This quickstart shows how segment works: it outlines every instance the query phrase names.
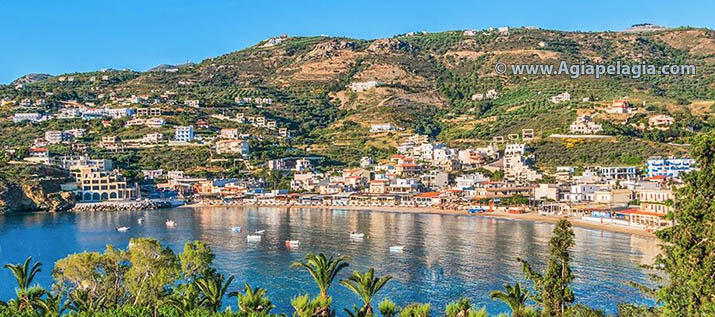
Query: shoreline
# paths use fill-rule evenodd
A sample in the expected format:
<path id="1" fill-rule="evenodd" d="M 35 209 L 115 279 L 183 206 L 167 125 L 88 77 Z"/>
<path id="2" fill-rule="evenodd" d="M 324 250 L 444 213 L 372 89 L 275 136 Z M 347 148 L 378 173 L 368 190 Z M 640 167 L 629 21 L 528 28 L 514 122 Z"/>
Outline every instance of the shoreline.
<path id="1" fill-rule="evenodd" d="M 561 219 L 567 219 L 571 222 L 573 226 L 587 229 L 614 232 L 636 235 L 651 238 L 656 238 L 653 233 L 642 229 L 609 224 L 604 224 L 589 222 L 576 218 L 552 215 L 542 215 L 532 212 L 520 214 L 511 214 L 503 211 L 487 212 L 476 215 L 470 214 L 463 210 L 433 208 L 427 207 L 414 207 L 404 206 L 400 207 L 376 206 L 344 206 L 322 205 L 274 205 L 240 204 L 235 205 L 229 204 L 216 204 L 195 203 L 181 206 L 182 207 L 196 208 L 213 207 L 248 207 L 257 208 L 261 207 L 274 208 L 294 208 L 317 209 L 336 209 L 383 212 L 422 214 L 455 215 L 478 217 L 486 217 L 503 219 L 520 220 L 535 222 L 542 222 L 554 224 Z"/>

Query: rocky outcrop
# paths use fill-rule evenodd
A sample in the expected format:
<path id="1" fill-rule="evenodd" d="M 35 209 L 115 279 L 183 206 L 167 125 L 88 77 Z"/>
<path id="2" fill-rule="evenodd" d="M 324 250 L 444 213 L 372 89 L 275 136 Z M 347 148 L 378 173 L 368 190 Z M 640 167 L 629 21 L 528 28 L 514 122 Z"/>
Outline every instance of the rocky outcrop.
<path id="1" fill-rule="evenodd" d="M 66 211 L 74 206 L 74 193 L 61 191 L 59 183 L 55 181 L 40 181 L 35 183 L 17 184 L 12 183 L 0 188 L 0 213 L 25 212 L 35 212 L 39 211 L 54 212 Z"/>
<path id="2" fill-rule="evenodd" d="M 28 74 L 18 78 L 11 83 L 11 85 L 26 84 L 47 79 L 53 76 L 46 74 Z"/>
<path id="3" fill-rule="evenodd" d="M 331 58 L 338 55 L 344 51 L 353 51 L 356 47 L 356 43 L 351 41 L 341 40 L 336 39 L 321 43 L 317 44 L 311 51 L 305 54 L 302 58 L 302 60 L 309 60 Z"/>
<path id="4" fill-rule="evenodd" d="M 401 51 L 406 52 L 411 52 L 414 50 L 412 46 L 405 42 L 393 38 L 391 39 L 381 39 L 375 40 L 368 46 L 367 50 L 371 52 L 382 53 L 392 53 Z"/>

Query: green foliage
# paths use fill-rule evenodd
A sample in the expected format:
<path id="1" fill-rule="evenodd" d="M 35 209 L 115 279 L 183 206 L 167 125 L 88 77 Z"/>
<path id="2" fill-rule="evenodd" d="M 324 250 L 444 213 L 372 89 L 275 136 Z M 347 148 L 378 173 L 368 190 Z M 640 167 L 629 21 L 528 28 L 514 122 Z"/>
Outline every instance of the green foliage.
<path id="1" fill-rule="evenodd" d="M 399 317 L 431 317 L 431 305 L 429 304 L 413 303 L 403 308 L 399 313 Z"/>
<path id="2" fill-rule="evenodd" d="M 47 294 L 45 289 L 38 285 L 31 285 L 37 273 L 41 271 L 41 263 L 37 262 L 31 265 L 32 258 L 28 257 L 23 264 L 7 264 L 3 267 L 10 270 L 17 283 L 17 287 L 15 288 L 16 298 L 8 301 L 7 306 L 11 312 L 38 311 L 42 312 L 44 307 L 41 297 Z"/>
<path id="3" fill-rule="evenodd" d="M 184 247 L 184 251 L 178 255 L 181 266 L 181 272 L 184 279 L 193 280 L 201 276 L 207 275 L 211 269 L 211 264 L 216 256 L 205 243 L 197 240 L 192 242 L 187 242 Z"/>
<path id="4" fill-rule="evenodd" d="M 205 307 L 211 311 L 216 312 L 221 307 L 223 298 L 228 294 L 227 290 L 234 278 L 232 275 L 225 280 L 223 274 L 211 274 L 200 278 L 195 281 L 196 286 L 200 292 L 199 304 L 201 307 Z"/>
<path id="5" fill-rule="evenodd" d="M 291 300 L 291 304 L 295 311 L 293 315 L 295 317 L 304 317 L 323 316 L 325 317 L 334 315 L 334 312 L 331 311 L 330 307 L 332 303 L 332 298 L 327 296 L 326 297 L 318 296 L 311 300 L 309 295 L 305 295 L 297 296 Z"/>
<path id="6" fill-rule="evenodd" d="M 569 307 L 565 312 L 564 316 L 571 317 L 607 317 L 604 311 L 588 307 L 582 304 L 576 304 L 576 305 Z"/>
<path id="7" fill-rule="evenodd" d="M 303 262 L 294 262 L 291 266 L 305 268 L 309 273 L 316 283 L 320 291 L 320 297 L 327 298 L 327 291 L 338 273 L 349 265 L 346 261 L 348 260 L 348 256 L 332 256 L 328 257 L 322 253 L 317 254 L 309 253 L 305 255 Z"/>
<path id="8" fill-rule="evenodd" d="M 448 303 L 445 309 L 445 313 L 447 317 L 453 317 L 468 316 L 470 311 L 472 310 L 472 304 L 468 298 L 462 298 L 454 302 Z"/>
<path id="9" fill-rule="evenodd" d="M 171 249 L 164 247 L 156 240 L 148 238 L 134 238 L 130 240 L 129 247 L 128 258 L 131 265 L 125 274 L 125 278 L 127 290 L 133 298 L 132 302 L 134 305 L 147 306 L 157 303 L 161 303 L 166 296 L 170 287 L 177 279 L 179 275 L 179 264 L 175 255 Z"/>
<path id="10" fill-rule="evenodd" d="M 379 278 L 374 277 L 374 269 L 370 268 L 367 272 L 363 273 L 356 271 L 346 280 L 342 280 L 340 283 L 358 296 L 363 301 L 364 305 L 360 310 L 365 316 L 371 316 L 373 312 L 371 304 L 373 298 L 385 285 L 388 281 L 392 279 L 392 276 L 386 276 Z"/>
<path id="11" fill-rule="evenodd" d="M 520 284 L 518 283 L 512 286 L 508 284 L 504 284 L 505 292 L 497 290 L 490 291 L 490 297 L 495 300 L 499 300 L 505 303 L 511 310 L 514 317 L 526 316 L 526 312 L 528 308 L 526 305 L 527 300 L 529 295 L 529 291 L 525 289 L 522 289 Z"/>
<path id="12" fill-rule="evenodd" d="M 548 263 L 546 270 L 542 273 L 535 272 L 530 264 L 522 259 L 518 259 L 522 264 L 522 269 L 527 278 L 534 283 L 535 296 L 533 296 L 533 300 L 541 304 L 545 314 L 556 316 L 564 316 L 570 304 L 574 302 L 574 296 L 573 291 L 569 286 L 574 277 L 569 266 L 570 257 L 569 250 L 574 244 L 574 234 L 569 221 L 562 219 L 556 225 L 551 239 L 549 243 L 550 247 Z"/>
<path id="13" fill-rule="evenodd" d="M 260 313 L 268 313 L 275 307 L 267 297 L 265 297 L 267 290 L 262 288 L 257 287 L 254 289 L 247 282 L 245 285 L 245 291 L 242 295 L 240 292 L 234 292 L 230 293 L 229 297 L 238 296 L 238 306 L 240 311 L 247 314 Z"/>
<path id="14" fill-rule="evenodd" d="M 667 215 L 667 219 L 674 221 L 674 225 L 656 232 L 657 237 L 663 242 L 661 254 L 656 258 L 655 266 L 669 275 L 669 281 L 657 293 L 658 299 L 663 302 L 663 315 L 711 316 L 715 314 L 715 265 L 715 218 L 715 134 L 710 133 L 695 139 L 692 144 L 692 155 L 698 163 L 699 170 L 690 172 L 683 177 L 684 186 L 677 190 L 674 211 Z"/>
<path id="15" fill-rule="evenodd" d="M 386 317 L 396 317 L 400 309 L 394 302 L 387 298 L 386 298 L 378 304 L 378 309 L 383 316 Z"/>

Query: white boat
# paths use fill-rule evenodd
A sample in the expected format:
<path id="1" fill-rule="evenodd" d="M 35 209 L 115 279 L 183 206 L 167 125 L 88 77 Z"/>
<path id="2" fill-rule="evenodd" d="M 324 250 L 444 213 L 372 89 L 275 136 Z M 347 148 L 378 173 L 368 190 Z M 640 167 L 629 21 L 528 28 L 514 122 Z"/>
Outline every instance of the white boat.
<path id="1" fill-rule="evenodd" d="M 167 220 L 165 223 L 166 226 L 169 227 L 176 227 L 176 222 L 172 220 Z"/>
<path id="2" fill-rule="evenodd" d="M 389 251 L 391 252 L 400 253 L 398 252 L 403 252 L 404 246 L 391 246 L 390 248 L 389 246 Z"/>
<path id="3" fill-rule="evenodd" d="M 285 243 L 286 247 L 292 248 L 299 247 L 300 245 L 300 241 L 298 240 L 286 240 Z"/>
<path id="4" fill-rule="evenodd" d="M 363 239 L 365 235 L 364 233 L 354 232 L 350 234 L 350 237 L 353 239 Z"/>
<path id="5" fill-rule="evenodd" d="M 127 226 L 123 227 L 118 227 L 115 229 L 119 232 L 127 232 L 130 228 L 131 227 L 126 227 Z"/>
<path id="6" fill-rule="evenodd" d="M 241 232 L 241 227 L 239 226 L 234 226 L 233 228 L 232 226 L 232 231 L 235 232 Z"/>
<path id="7" fill-rule="evenodd" d="M 255 231 L 256 234 L 261 235 L 265 233 L 265 230 L 259 230 Z"/>
<path id="8" fill-rule="evenodd" d="M 247 241 L 261 241 L 262 237 L 261 235 L 247 235 Z"/>
<path id="9" fill-rule="evenodd" d="M 137 220 L 138 224 L 142 224 L 143 222 L 143 218 L 140 218 Z"/>

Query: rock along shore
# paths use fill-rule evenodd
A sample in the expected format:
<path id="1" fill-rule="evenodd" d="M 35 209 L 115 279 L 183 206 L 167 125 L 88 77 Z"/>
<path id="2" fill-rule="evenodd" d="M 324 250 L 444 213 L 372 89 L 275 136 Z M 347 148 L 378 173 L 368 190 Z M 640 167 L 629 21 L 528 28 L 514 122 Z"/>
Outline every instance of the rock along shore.
<path id="1" fill-rule="evenodd" d="M 68 211 L 73 212 L 81 212 L 104 211 L 123 211 L 140 210 L 166 208 L 171 207 L 171 203 L 164 201 L 118 201 L 114 202 L 83 203 L 77 203 L 73 208 Z"/>

